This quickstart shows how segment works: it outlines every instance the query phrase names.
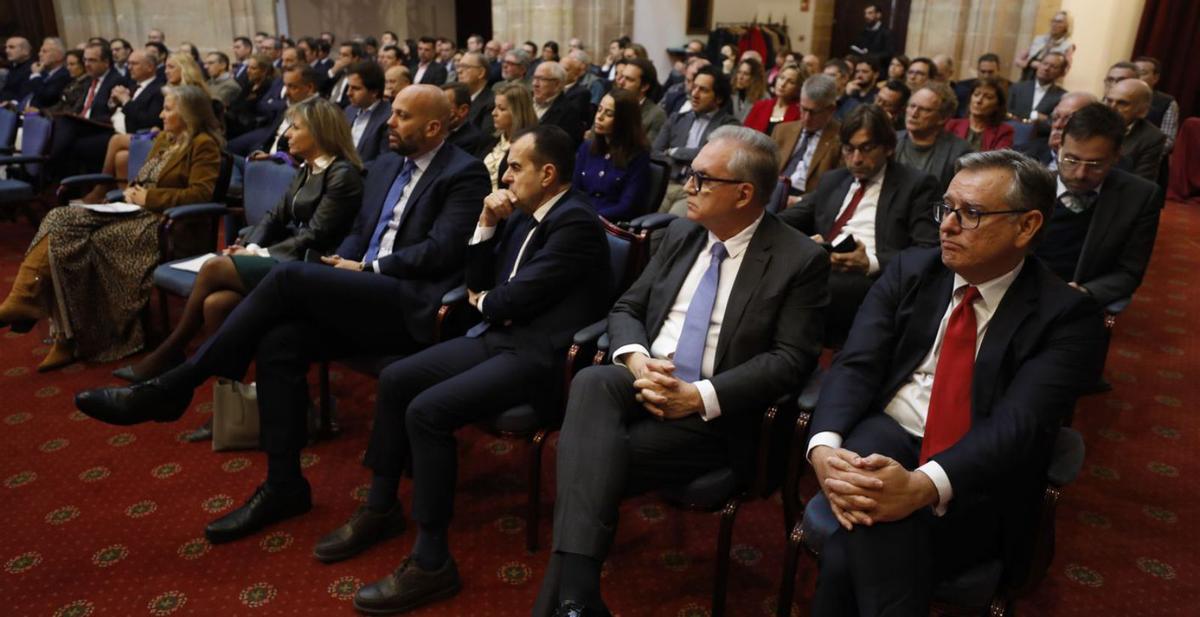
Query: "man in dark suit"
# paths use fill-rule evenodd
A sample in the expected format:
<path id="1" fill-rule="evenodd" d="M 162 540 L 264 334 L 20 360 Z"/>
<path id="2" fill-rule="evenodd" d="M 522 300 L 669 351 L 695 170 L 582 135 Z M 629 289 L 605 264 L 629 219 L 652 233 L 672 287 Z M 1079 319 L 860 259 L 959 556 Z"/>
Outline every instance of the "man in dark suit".
<path id="1" fill-rule="evenodd" d="M 344 110 L 347 120 L 351 127 L 351 134 L 357 153 L 364 164 L 374 160 L 378 156 L 388 151 L 387 124 L 390 114 L 390 107 L 388 103 L 381 100 L 384 86 L 384 71 L 374 62 L 364 61 L 352 65 L 348 71 L 347 94 L 351 104 Z"/>
<path id="2" fill-rule="evenodd" d="M 344 108 L 350 104 L 346 95 L 348 72 L 349 67 L 358 62 L 371 59 L 366 57 L 362 47 L 359 43 L 346 41 L 340 45 L 337 60 L 328 68 L 323 76 L 322 85 L 327 90 L 323 93 L 329 100 Z"/>
<path id="3" fill-rule="evenodd" d="M 319 542 L 314 552 L 319 561 L 343 560 L 387 537 L 402 517 L 397 491 L 406 461 L 411 457 L 413 494 L 412 517 L 419 525 L 413 550 L 394 573 L 357 591 L 354 607 L 371 614 L 404 610 L 456 593 L 461 585 L 446 533 L 453 514 L 457 461 L 454 430 L 528 401 L 530 393 L 552 391 L 556 365 L 571 343 L 575 331 L 602 316 L 606 310 L 608 273 L 607 243 L 596 212 L 570 187 L 576 147 L 563 130 L 553 126 L 538 126 L 513 141 L 504 188 L 487 197 L 467 253 L 466 283 L 470 302 L 484 319 L 462 337 L 450 340 L 393 363 L 381 372 L 374 427 L 364 461 L 374 474 L 367 503 L 342 527 Z"/>
<path id="4" fill-rule="evenodd" d="M 791 180 L 789 205 L 794 205 L 802 195 L 815 189 L 821 175 L 842 165 L 840 133 L 840 124 L 835 118 L 839 90 L 834 79 L 827 75 L 815 75 L 807 79 L 802 86 L 800 104 L 801 116 L 799 120 L 781 123 L 775 127 L 772 136 L 779 147 L 781 154 L 780 177 Z"/>
<path id="5" fill-rule="evenodd" d="M 1104 103 L 1116 111 L 1123 119 L 1126 129 L 1121 145 L 1121 156 L 1128 158 L 1132 166 L 1133 173 L 1152 182 L 1157 182 L 1163 157 L 1165 153 L 1166 138 L 1162 131 L 1146 120 L 1150 107 L 1153 92 L 1147 84 L 1138 78 L 1122 80 L 1108 88 L 1104 97 Z"/>
<path id="6" fill-rule="evenodd" d="M 690 100 L 687 111 L 677 112 L 671 117 L 653 141 L 652 152 L 664 156 L 671 164 L 670 181 L 659 211 L 686 217 L 688 195 L 683 184 L 683 172 L 707 142 L 713 132 L 723 126 L 739 124 L 737 118 L 727 111 L 731 88 L 729 81 L 711 66 L 701 66 L 692 74 Z"/>
<path id="7" fill-rule="evenodd" d="M 166 84 L 157 74 L 153 60 L 140 49 L 130 53 L 127 63 L 130 81 L 113 87 L 107 104 L 113 116 L 120 110 L 124 125 L 124 133 L 133 134 L 143 130 L 162 126 L 161 112 L 163 107 L 162 87 Z M 79 138 L 71 149 L 72 156 L 78 161 L 81 168 L 87 170 L 98 170 L 102 167 L 110 139 L 114 134 L 114 130 L 102 130 Z"/>
<path id="8" fill-rule="evenodd" d="M 414 84 L 427 84 L 439 86 L 446 82 L 447 76 L 447 69 L 435 60 L 436 52 L 436 38 L 424 36 L 417 41 L 417 56 L 415 61 L 409 66 L 413 76 L 412 80 Z"/>
<path id="9" fill-rule="evenodd" d="M 468 87 L 464 84 L 459 82 L 449 82 L 441 87 L 447 97 L 452 109 L 450 123 L 450 130 L 447 141 L 456 145 L 465 151 L 473 155 L 480 156 L 479 152 L 485 142 L 484 135 L 469 120 L 471 100 Z"/>
<path id="10" fill-rule="evenodd" d="M 242 36 L 236 36 L 232 44 L 233 58 L 233 63 L 231 71 L 244 92 L 249 89 L 248 64 L 253 53 L 254 49 L 252 42 L 248 37 Z"/>
<path id="11" fill-rule="evenodd" d="M 482 54 L 478 52 L 467 52 L 460 60 L 457 66 L 459 81 L 468 87 L 470 101 L 470 109 L 468 121 L 478 129 L 485 137 L 490 137 L 494 131 L 494 127 L 491 113 L 494 106 L 494 94 L 488 86 L 488 66 Z"/>
<path id="12" fill-rule="evenodd" d="M 236 308 L 218 330 L 187 362 L 155 379 L 126 388 L 110 388 L 79 393 L 75 401 L 80 410 L 101 421 L 121 425 L 149 421 L 172 422 L 185 412 L 195 390 L 212 374 L 240 380 L 252 360 L 256 363 L 262 449 L 267 453 L 267 480 L 244 505 L 207 526 L 205 534 L 212 543 L 227 542 L 250 534 L 271 523 L 306 512 L 311 506 L 310 488 L 300 471 L 299 457 L 307 439 L 308 387 L 305 379 L 310 361 L 357 355 L 411 353 L 432 342 L 435 314 L 445 293 L 461 282 L 467 243 L 490 184 L 484 164 L 444 141 L 449 108 L 440 90 L 424 85 L 406 88 L 394 101 L 389 138 L 392 151 L 376 160 L 364 186 L 363 207 L 336 256 L 323 258 L 325 265 L 299 261 L 280 264 Z"/>
<path id="13" fill-rule="evenodd" d="M 108 104 L 113 88 L 129 83 L 111 68 L 112 55 L 108 46 L 98 43 L 90 43 L 84 50 L 84 66 L 91 79 L 85 95 L 72 113 L 55 117 L 52 135 L 50 172 L 53 177 L 59 178 L 76 173 L 96 171 L 94 161 L 85 156 L 81 156 L 74 149 L 76 143 L 91 136 L 111 134 L 111 110 Z"/>
<path id="14" fill-rule="evenodd" d="M 25 104 L 40 109 L 52 106 L 59 102 L 66 87 L 72 80 L 65 66 L 65 48 L 62 40 L 56 37 L 48 37 L 44 40 L 39 53 L 38 61 L 32 64 L 29 78 L 26 82 L 22 91 L 21 101 Z"/>
<path id="15" fill-rule="evenodd" d="M 5 53 L 8 66 L 8 72 L 2 88 L 0 88 L 0 102 L 19 100 L 30 77 L 35 60 L 32 47 L 28 39 L 21 36 L 12 36 L 7 39 L 5 45 Z"/>
<path id="16" fill-rule="evenodd" d="M 864 28 L 850 48 L 851 52 L 876 59 L 881 66 L 885 66 L 895 52 L 892 32 L 883 22 L 884 15 L 879 4 L 867 4 L 864 10 Z"/>
<path id="17" fill-rule="evenodd" d="M 1124 121 L 1117 113 L 1101 104 L 1092 103 L 1073 113 L 1066 125 L 1058 159 L 1057 203 L 1045 227 L 1045 239 L 1036 253 L 1058 276 L 1103 305 L 1131 297 L 1142 280 L 1153 250 L 1163 199 L 1162 190 L 1154 183 L 1114 168 L 1120 156 L 1122 139 L 1127 139 Z"/>
<path id="18" fill-rule="evenodd" d="M 1067 91 L 1055 84 L 1066 72 L 1068 64 L 1065 56 L 1056 52 L 1048 52 L 1039 63 L 1035 79 L 1015 83 L 1010 90 L 1008 102 L 1009 113 L 1018 120 L 1036 124 L 1038 134 L 1045 135 L 1049 130 L 1049 117 L 1061 97 Z"/>
<path id="19" fill-rule="evenodd" d="M 277 153 L 288 154 L 286 133 L 290 125 L 286 110 L 280 110 L 276 114 L 271 124 L 245 133 L 227 143 L 227 150 L 233 154 L 254 159 L 266 158 Z M 317 95 L 317 84 L 321 77 L 316 71 L 305 65 L 297 65 L 283 73 L 283 82 L 289 107 L 302 101 Z"/>
<path id="20" fill-rule="evenodd" d="M 1083 389 L 1098 378 L 1103 356 L 1104 329 L 1099 308 L 1090 298 L 1069 288 L 1031 254 L 1054 203 L 1054 180 L 1044 168 L 1021 154 L 1005 150 L 965 154 L 939 210 L 941 249 L 911 249 L 900 254 L 872 288 L 825 380 L 813 419 L 807 455 L 840 526 L 823 544 L 812 615 L 926 615 L 937 583 L 989 558 L 1018 564 L 1030 545 L 1017 539 L 1030 537 L 1040 507 L 1055 437 Z"/>
<path id="21" fill-rule="evenodd" d="M 829 284 L 831 300 L 826 316 L 825 344 L 836 348 L 844 341 L 855 314 L 871 286 L 898 252 L 913 246 L 934 246 L 937 242 L 937 229 L 932 217 L 932 206 L 939 197 L 939 186 L 936 177 L 898 162 L 892 156 L 897 141 L 886 112 L 874 105 L 863 105 L 852 111 L 840 129 L 839 149 L 847 167 L 825 173 L 816 188 L 795 205 L 780 213 L 780 219 L 821 242 L 838 245 L 853 237 L 853 250 L 829 252 L 831 270 Z"/>
<path id="22" fill-rule="evenodd" d="M 688 218 L 673 221 L 645 271 L 609 312 L 608 329 L 615 364 L 584 369 L 573 381 L 558 449 L 558 489 L 555 507 L 553 553 L 533 614 L 606 614 L 600 592 L 600 570 L 615 535 L 618 503 L 624 495 L 687 482 L 711 470 L 731 467 L 743 482 L 750 473 L 762 412 L 779 397 L 798 388 L 817 364 L 827 293 L 828 261 L 819 247 L 763 210 L 776 181 L 778 153 L 771 139 L 751 129 L 731 126 L 718 129 L 692 163 Z"/>
<path id="23" fill-rule="evenodd" d="M 566 73 L 558 62 L 550 61 L 542 61 L 534 71 L 532 86 L 534 110 L 540 124 L 557 126 L 563 129 L 578 146 L 582 141 L 584 130 L 583 110 L 577 105 L 577 99 L 563 96 L 563 89 L 566 79 Z"/>

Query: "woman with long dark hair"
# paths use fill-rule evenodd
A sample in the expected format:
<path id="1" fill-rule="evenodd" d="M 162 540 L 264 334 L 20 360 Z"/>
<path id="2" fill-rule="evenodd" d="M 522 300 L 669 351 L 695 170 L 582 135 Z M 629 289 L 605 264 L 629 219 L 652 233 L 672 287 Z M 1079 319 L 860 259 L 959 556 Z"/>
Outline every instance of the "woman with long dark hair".
<path id="1" fill-rule="evenodd" d="M 650 163 L 648 142 L 642 125 L 640 108 L 637 96 L 626 90 L 615 89 L 604 96 L 598 106 L 590 136 L 579 148 L 576 159 L 573 183 L 575 188 L 587 195 L 596 211 L 605 218 L 612 221 L 626 220 L 639 213 L 635 211 L 638 200 L 645 199 L 650 177 L 649 170 Z"/>

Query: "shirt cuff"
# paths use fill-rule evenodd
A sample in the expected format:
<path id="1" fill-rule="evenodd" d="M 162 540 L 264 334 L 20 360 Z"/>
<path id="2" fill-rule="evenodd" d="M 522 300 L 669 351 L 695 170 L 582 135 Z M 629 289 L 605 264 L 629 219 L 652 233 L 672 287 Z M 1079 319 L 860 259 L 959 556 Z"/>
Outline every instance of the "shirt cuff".
<path id="1" fill-rule="evenodd" d="M 646 348 L 639 344 L 628 344 L 617 349 L 612 355 L 613 361 L 614 363 L 624 365 L 620 358 L 629 353 L 640 353 L 649 357 L 651 356 Z"/>
<path id="2" fill-rule="evenodd" d="M 482 315 L 483 311 L 483 303 L 489 291 L 485 291 L 480 293 L 479 297 L 476 303 L 476 308 Z"/>
<path id="3" fill-rule="evenodd" d="M 933 483 L 938 493 L 938 502 L 933 511 L 936 516 L 942 516 L 946 513 L 949 503 L 953 496 L 953 491 L 948 477 L 941 465 L 935 461 L 931 460 L 917 468 L 917 471 L 924 473 Z"/>
<path id="4" fill-rule="evenodd" d="M 270 257 L 269 250 L 258 245 L 254 243 L 252 243 L 244 248 L 260 257 L 268 258 Z"/>
<path id="5" fill-rule="evenodd" d="M 700 415 L 703 420 L 707 422 L 715 419 L 721 415 L 721 411 L 718 397 L 714 387 L 710 380 L 705 379 L 694 382 L 701 396 L 703 403 L 703 410 Z"/>
<path id="6" fill-rule="evenodd" d="M 372 270 L 376 273 L 381 273 L 380 269 L 379 260 L 373 260 L 375 261 L 371 262 L 371 266 Z"/>
<path id="7" fill-rule="evenodd" d="M 874 276 L 879 272 L 880 268 L 879 262 L 877 256 L 872 252 L 868 251 L 867 256 L 869 264 L 868 271 L 868 276 Z"/>
<path id="8" fill-rule="evenodd" d="M 477 226 L 474 233 L 469 242 L 469 245 L 475 245 L 486 241 L 494 237 L 496 229 L 495 227 L 485 227 L 478 225 Z"/>
<path id="9" fill-rule="evenodd" d="M 843 440 L 841 435 L 832 431 L 824 431 L 816 434 L 811 437 L 805 454 L 807 460 L 811 461 L 811 451 L 818 446 L 826 446 L 837 449 L 842 446 Z"/>

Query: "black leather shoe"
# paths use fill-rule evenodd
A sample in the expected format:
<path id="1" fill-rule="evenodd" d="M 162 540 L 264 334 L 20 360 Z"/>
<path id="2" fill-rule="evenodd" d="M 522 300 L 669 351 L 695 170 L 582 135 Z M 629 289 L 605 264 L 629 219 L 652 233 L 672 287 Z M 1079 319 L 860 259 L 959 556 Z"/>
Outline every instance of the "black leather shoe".
<path id="1" fill-rule="evenodd" d="M 85 414 L 97 420 L 110 424 L 122 426 L 137 424 L 149 421 L 168 422 L 176 420 L 183 415 L 191 401 L 193 394 L 193 390 L 175 391 L 166 388 L 156 379 L 126 387 L 113 387 L 84 391 L 77 394 L 75 398 L 76 407 Z"/>
<path id="2" fill-rule="evenodd" d="M 308 512 L 311 508 L 311 490 L 306 481 L 302 489 L 294 493 L 284 494 L 265 483 L 259 486 L 255 492 L 244 505 L 230 513 L 208 524 L 205 530 L 205 536 L 213 544 L 229 542 L 252 534 L 266 526 Z"/>
<path id="3" fill-rule="evenodd" d="M 552 617 L 611 617 L 611 613 L 603 609 L 594 609 L 577 603 L 572 601 L 568 601 L 561 604 L 555 611 Z"/>
<path id="4" fill-rule="evenodd" d="M 454 558 L 448 558 L 442 568 L 436 571 L 424 571 L 416 563 L 415 559 L 411 556 L 404 560 L 396 570 L 384 578 L 361 588 L 356 592 L 353 602 L 354 607 L 363 614 L 380 615 L 404 612 L 436 600 L 452 597 L 462 588 Z"/>
<path id="5" fill-rule="evenodd" d="M 134 371 L 132 365 L 127 365 L 117 369 L 112 372 L 113 376 L 128 382 L 133 383 L 140 381 Z"/>
<path id="6" fill-rule="evenodd" d="M 357 509 L 348 522 L 320 539 L 315 546 L 313 553 L 316 559 L 324 563 L 334 563 L 354 556 L 380 541 L 402 534 L 407 526 L 401 505 L 397 502 L 388 513 L 376 513 L 364 506 Z"/>

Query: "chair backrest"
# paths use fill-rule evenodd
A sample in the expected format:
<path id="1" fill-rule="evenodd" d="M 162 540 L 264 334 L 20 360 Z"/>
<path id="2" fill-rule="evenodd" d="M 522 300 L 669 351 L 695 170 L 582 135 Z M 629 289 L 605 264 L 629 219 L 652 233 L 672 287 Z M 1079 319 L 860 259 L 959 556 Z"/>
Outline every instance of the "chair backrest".
<path id="1" fill-rule="evenodd" d="M 1013 149 L 1018 148 L 1027 144 L 1032 141 L 1035 135 L 1036 125 L 1023 123 L 1015 120 L 1009 120 L 1005 122 L 1014 128 L 1014 136 Z"/>
<path id="2" fill-rule="evenodd" d="M 789 195 L 790 185 L 790 178 L 780 178 L 768 201 L 766 208 L 767 212 L 774 214 L 786 209 Z"/>
<path id="3" fill-rule="evenodd" d="M 13 146 L 16 134 L 18 122 L 18 115 L 14 112 L 5 108 L 0 108 L 0 148 L 10 148 Z"/>
<path id="4" fill-rule="evenodd" d="M 144 164 L 153 146 L 153 135 L 145 134 L 131 135 L 128 153 L 127 176 L 131 181 L 136 178 L 141 168 Z"/>
<path id="5" fill-rule="evenodd" d="M 225 203 L 233 173 L 234 163 L 234 155 L 222 149 L 221 153 L 219 175 L 214 188 L 213 202 L 221 203 Z"/>
<path id="6" fill-rule="evenodd" d="M 642 207 L 631 215 L 631 219 L 649 213 L 657 212 L 665 196 L 669 181 L 670 167 L 668 163 L 660 159 L 651 158 L 649 170 L 650 180 L 647 187 L 646 197 L 647 201 L 643 203 Z"/>
<path id="7" fill-rule="evenodd" d="M 253 226 L 274 207 L 286 192 L 298 170 L 292 166 L 270 160 L 248 161 L 245 167 L 243 197 L 246 223 Z"/>
<path id="8" fill-rule="evenodd" d="M 601 219 L 602 223 L 605 228 L 609 251 L 610 269 L 610 278 L 609 283 L 610 297 L 614 299 L 620 296 L 632 283 L 638 274 L 636 261 L 634 257 L 637 249 L 637 245 L 641 240 L 642 236 L 618 227 L 607 220 Z"/>
<path id="9" fill-rule="evenodd" d="M 51 146 L 52 119 L 36 113 L 25 113 L 22 128 L 22 141 L 21 148 L 22 154 L 36 156 L 47 155 Z M 25 165 L 26 172 L 32 177 L 39 177 L 42 170 L 43 163 L 31 163 Z"/>

